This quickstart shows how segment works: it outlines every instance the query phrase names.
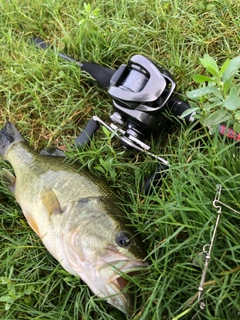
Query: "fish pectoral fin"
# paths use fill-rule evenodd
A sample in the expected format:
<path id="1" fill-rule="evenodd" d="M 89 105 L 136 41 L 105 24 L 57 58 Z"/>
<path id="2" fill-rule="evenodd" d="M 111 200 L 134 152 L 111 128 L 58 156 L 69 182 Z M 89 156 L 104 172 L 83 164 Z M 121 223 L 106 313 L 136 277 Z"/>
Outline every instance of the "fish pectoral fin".
<path id="1" fill-rule="evenodd" d="M 52 189 L 45 188 L 41 193 L 41 198 L 43 203 L 46 208 L 50 218 L 52 214 L 58 214 L 63 212 L 63 210 L 62 210 L 59 202 L 57 197 L 55 193 Z"/>
<path id="2" fill-rule="evenodd" d="M 10 171 L 6 169 L 2 169 L 2 172 L 1 170 L 0 175 L 1 179 L 3 182 L 13 194 L 15 194 L 15 190 L 16 178 Z"/>
<path id="3" fill-rule="evenodd" d="M 30 226 L 39 237 L 41 237 L 39 229 L 37 223 L 34 219 L 32 214 L 29 212 L 25 210 L 23 210 L 25 216 L 28 222 L 28 223 Z"/>

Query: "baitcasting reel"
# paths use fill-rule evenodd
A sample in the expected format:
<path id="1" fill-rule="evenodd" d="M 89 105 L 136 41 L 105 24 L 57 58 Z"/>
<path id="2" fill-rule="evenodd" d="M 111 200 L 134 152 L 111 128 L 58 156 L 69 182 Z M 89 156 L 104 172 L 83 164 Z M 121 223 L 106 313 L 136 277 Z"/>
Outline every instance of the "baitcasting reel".
<path id="1" fill-rule="evenodd" d="M 181 101 L 174 94 L 176 83 L 169 71 L 165 69 L 157 63 L 141 55 L 134 55 L 129 61 L 127 65 L 123 64 L 116 70 L 110 69 L 91 62 L 79 62 L 61 53 L 56 53 L 60 57 L 76 64 L 84 71 L 91 75 L 101 87 L 107 88 L 108 92 L 111 97 L 113 102 L 114 112 L 110 117 L 112 123 L 109 125 L 96 116 L 90 119 L 83 131 L 76 139 L 77 145 L 81 146 L 85 144 L 89 144 L 94 134 L 98 129 L 100 125 L 104 126 L 118 137 L 125 148 L 142 151 L 159 161 L 159 165 L 151 176 L 145 181 L 144 188 L 145 193 L 149 193 L 153 186 L 159 186 L 169 165 L 168 161 L 150 152 L 150 147 L 145 143 L 145 139 L 151 134 L 158 134 L 169 127 L 169 120 L 167 114 L 177 117 L 181 116 L 190 106 L 188 102 Z M 43 40 L 35 38 L 31 40 L 35 45 L 44 49 L 49 48 Z M 185 122 L 190 124 L 194 119 L 192 113 L 184 118 Z"/>
<path id="2" fill-rule="evenodd" d="M 189 108 L 189 104 L 178 99 L 173 95 L 176 84 L 170 72 L 165 69 L 158 64 L 141 55 L 135 55 L 130 60 L 127 65 L 121 65 L 119 69 L 113 73 L 109 83 L 108 93 L 113 98 L 113 105 L 115 112 L 109 117 L 113 122 L 125 129 L 119 131 L 122 135 L 122 144 L 127 148 L 135 148 L 134 143 L 147 150 L 144 142 L 146 137 L 151 134 L 158 134 L 168 127 L 169 123 L 166 113 L 173 115 L 175 117 L 181 116 L 185 110 Z M 95 126 L 93 121 L 100 122 L 94 117 L 87 125 L 83 132 L 77 139 L 77 143 L 82 144 L 88 142 L 88 138 L 90 139 L 99 126 Z M 184 118 L 187 123 L 194 121 L 193 120 L 192 114 Z M 118 130 L 116 126 L 110 125 L 114 130 Z M 104 124 L 101 120 L 100 124 Z"/>

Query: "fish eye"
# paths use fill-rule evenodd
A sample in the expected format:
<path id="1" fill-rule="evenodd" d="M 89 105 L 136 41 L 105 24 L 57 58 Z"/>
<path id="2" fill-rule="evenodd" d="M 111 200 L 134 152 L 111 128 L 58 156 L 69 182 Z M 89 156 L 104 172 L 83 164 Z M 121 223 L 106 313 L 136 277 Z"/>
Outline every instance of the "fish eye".
<path id="1" fill-rule="evenodd" d="M 131 236 L 128 232 L 124 232 L 122 231 L 117 234 L 115 239 L 117 244 L 121 247 L 125 247 L 130 245 L 131 241 L 130 242 Z"/>

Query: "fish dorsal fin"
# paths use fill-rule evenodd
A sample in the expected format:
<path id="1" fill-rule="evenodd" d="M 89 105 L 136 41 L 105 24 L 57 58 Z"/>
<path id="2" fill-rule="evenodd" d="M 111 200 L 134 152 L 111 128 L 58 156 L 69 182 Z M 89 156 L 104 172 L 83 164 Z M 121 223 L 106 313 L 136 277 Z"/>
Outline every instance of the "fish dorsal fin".
<path id="1" fill-rule="evenodd" d="M 45 188 L 41 193 L 41 199 L 50 217 L 53 214 L 58 214 L 63 212 L 61 208 L 60 204 L 57 197 L 55 193 L 52 189 L 48 188 Z"/>
<path id="2" fill-rule="evenodd" d="M 1 170 L 0 175 L 1 178 L 3 182 L 14 195 L 15 193 L 15 189 L 16 177 L 8 170 L 4 168 L 4 169 Z"/>
<path id="3" fill-rule="evenodd" d="M 48 156 L 57 157 L 61 157 L 65 158 L 66 157 L 65 153 L 61 150 L 57 148 L 53 147 L 45 147 L 47 148 L 43 148 L 40 152 L 41 155 Z"/>

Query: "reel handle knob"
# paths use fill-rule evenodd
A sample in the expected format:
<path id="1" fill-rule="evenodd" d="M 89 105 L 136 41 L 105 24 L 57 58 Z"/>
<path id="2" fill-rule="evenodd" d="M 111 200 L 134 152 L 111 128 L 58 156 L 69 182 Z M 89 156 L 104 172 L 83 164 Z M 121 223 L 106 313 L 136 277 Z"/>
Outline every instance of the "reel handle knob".
<path id="1" fill-rule="evenodd" d="M 87 124 L 85 128 L 84 129 L 75 140 L 75 142 L 77 145 L 78 146 L 83 146 L 87 144 L 89 145 L 91 140 L 92 139 L 94 134 L 98 129 L 100 125 L 98 122 L 93 119 L 90 119 Z"/>
<path id="2" fill-rule="evenodd" d="M 144 190 L 145 195 L 148 195 L 152 193 L 155 187 L 160 187 L 164 178 L 166 177 L 167 173 L 165 170 L 169 167 L 163 164 L 159 164 L 156 168 L 155 170 L 148 178 L 145 182 L 144 185 Z"/>

